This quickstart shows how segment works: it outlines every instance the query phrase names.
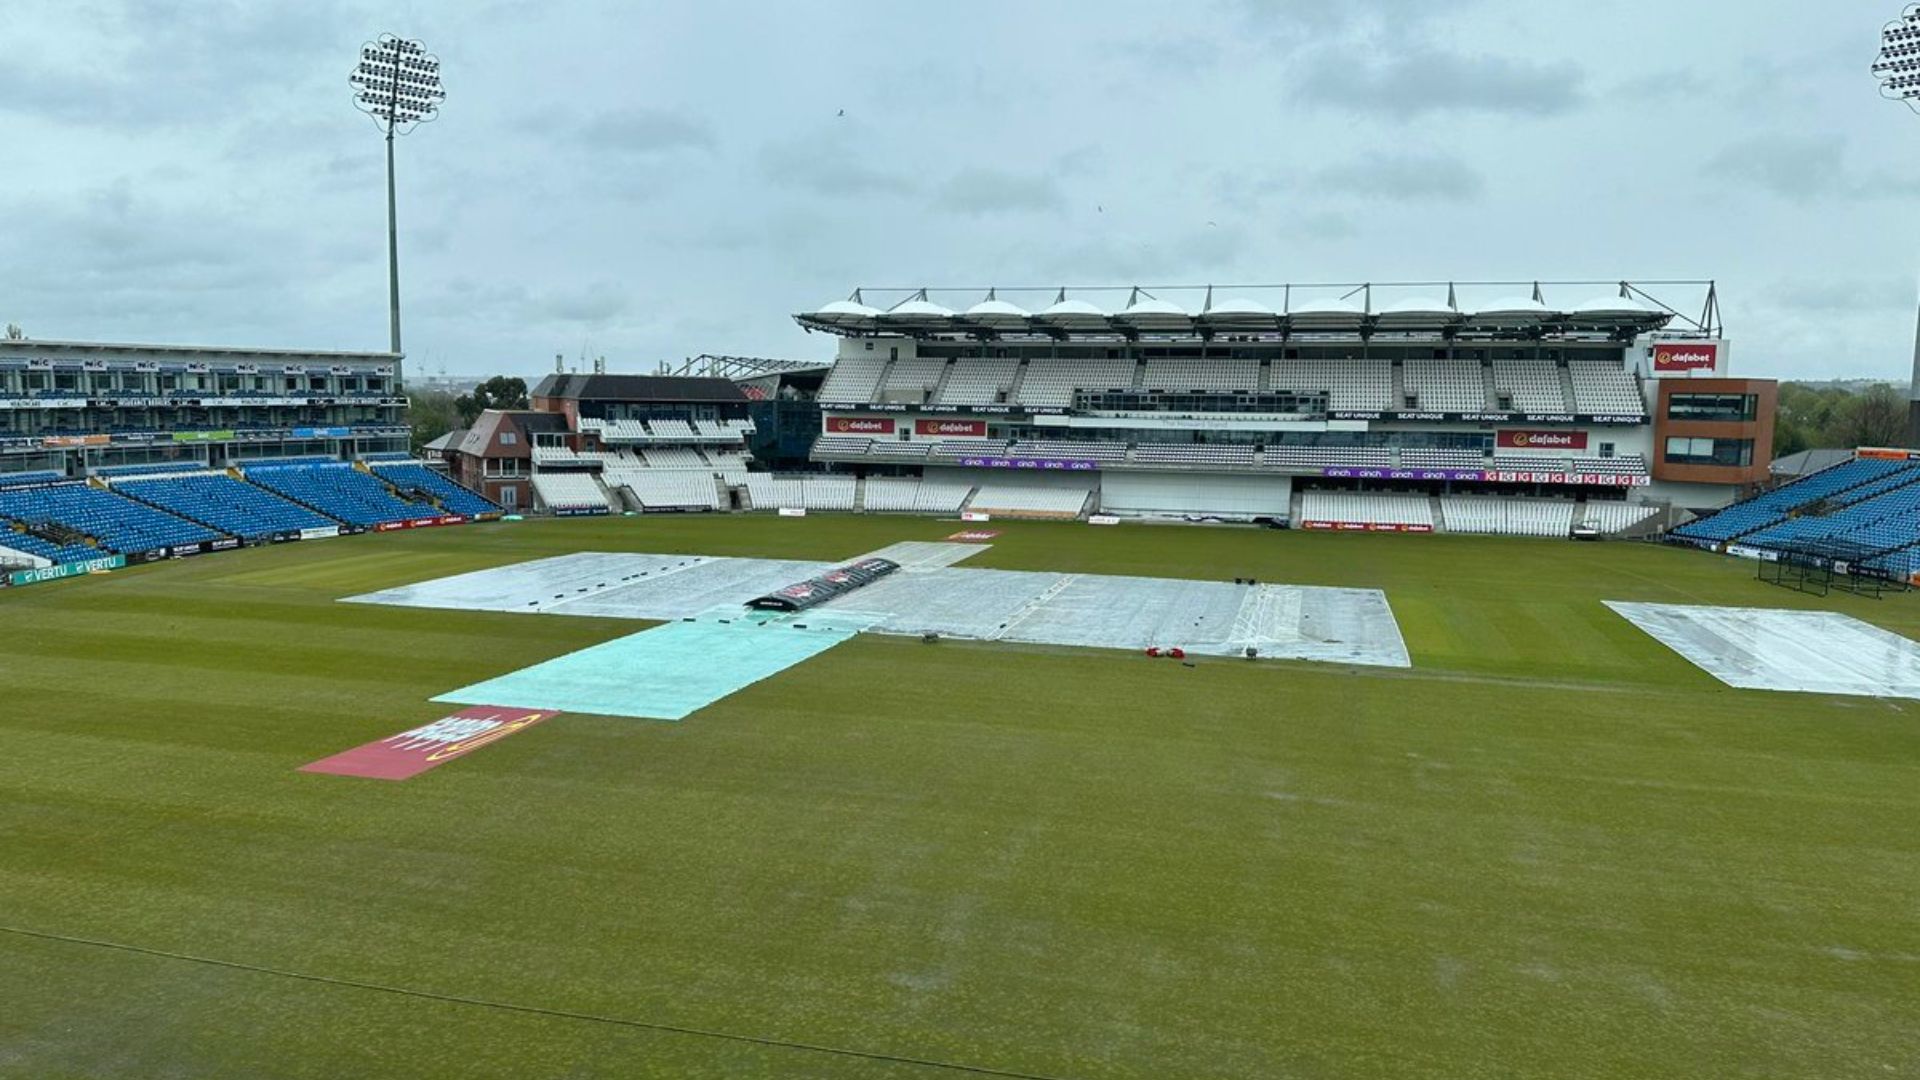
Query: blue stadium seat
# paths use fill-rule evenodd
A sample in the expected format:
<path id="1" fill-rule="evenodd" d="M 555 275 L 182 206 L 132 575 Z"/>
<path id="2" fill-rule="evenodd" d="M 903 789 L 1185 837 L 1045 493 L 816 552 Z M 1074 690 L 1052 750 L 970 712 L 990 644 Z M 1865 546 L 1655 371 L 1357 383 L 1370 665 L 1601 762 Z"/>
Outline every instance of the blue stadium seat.
<path id="1" fill-rule="evenodd" d="M 438 517 L 443 512 L 430 505 L 408 501 L 395 496 L 380 479 L 338 461 L 324 464 L 248 466 L 245 471 L 246 478 L 252 482 L 346 524 L 366 528 L 381 524 Z"/>
<path id="2" fill-rule="evenodd" d="M 222 534 L 114 493 L 75 481 L 50 485 L 0 490 L 0 516 L 14 522 L 32 526 L 58 525 L 92 537 L 108 551 L 131 554 L 159 548 L 223 539 Z"/>
<path id="3" fill-rule="evenodd" d="M 426 492 L 436 499 L 448 513 L 469 516 L 500 512 L 502 508 L 489 500 L 415 461 L 409 460 L 401 463 L 372 465 L 374 472 L 404 493 L 416 490 Z"/>
<path id="4" fill-rule="evenodd" d="M 1689 523 L 1673 531 L 1673 535 L 1683 538 L 1712 541 L 1728 541 L 1784 521 L 1792 511 L 1831 498 L 1841 502 L 1854 489 L 1910 469 L 1909 463 L 1903 461 L 1861 458 L 1844 462 L 1727 507 L 1716 513 Z"/>
<path id="5" fill-rule="evenodd" d="M 120 481 L 114 489 L 180 516 L 246 539 L 260 539 L 304 529 L 329 527 L 336 523 L 313 511 L 253 485 L 235 479 L 221 472 Z"/>

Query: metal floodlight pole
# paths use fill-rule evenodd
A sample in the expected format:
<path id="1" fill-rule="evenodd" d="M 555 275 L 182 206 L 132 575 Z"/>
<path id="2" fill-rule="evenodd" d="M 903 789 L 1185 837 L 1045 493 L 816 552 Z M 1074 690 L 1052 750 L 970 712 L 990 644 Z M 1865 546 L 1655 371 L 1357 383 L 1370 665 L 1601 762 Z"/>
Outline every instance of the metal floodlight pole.
<path id="1" fill-rule="evenodd" d="M 440 62 L 418 42 L 387 33 L 362 46 L 357 65 L 348 78 L 355 92 L 355 104 L 381 127 L 386 144 L 390 325 L 390 348 L 395 355 L 402 352 L 398 273 L 394 138 L 436 118 L 446 96 L 440 80 Z"/>
<path id="2" fill-rule="evenodd" d="M 1883 97 L 1904 102 L 1911 109 L 1920 112 L 1920 4 L 1908 4 L 1899 17 L 1886 24 L 1881 33 L 1881 47 L 1870 69 L 1877 80 Z M 1917 323 L 1912 377 L 1909 394 L 1909 428 L 1908 439 L 1910 446 L 1920 447 L 1920 323 Z"/>

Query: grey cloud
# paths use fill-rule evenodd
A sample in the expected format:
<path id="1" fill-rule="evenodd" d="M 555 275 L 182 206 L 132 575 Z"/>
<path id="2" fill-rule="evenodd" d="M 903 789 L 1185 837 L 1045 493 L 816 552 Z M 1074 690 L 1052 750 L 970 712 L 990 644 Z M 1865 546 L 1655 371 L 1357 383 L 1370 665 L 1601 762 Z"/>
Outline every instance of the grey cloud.
<path id="1" fill-rule="evenodd" d="M 1292 86 L 1295 97 L 1306 102 L 1392 117 L 1451 111 L 1546 116 L 1568 112 L 1585 102 L 1584 71 L 1569 61 L 1550 65 L 1488 55 L 1470 56 L 1419 46 L 1410 51 L 1372 59 L 1359 59 L 1355 50 L 1324 51 L 1299 67 Z"/>
<path id="2" fill-rule="evenodd" d="M 1850 185 L 1843 162 L 1845 142 L 1839 135 L 1783 135 L 1765 134 L 1728 144 L 1705 163 L 1704 173 L 1711 179 L 1736 179 L 1767 193 L 1787 199 L 1802 201 L 1844 192 Z"/>
<path id="3" fill-rule="evenodd" d="M 578 127 L 577 134 L 582 141 L 593 148 L 637 154 L 657 154 L 685 150 L 703 150 L 715 147 L 716 139 L 709 125 L 682 114 L 652 108 L 635 108 L 601 113 Z"/>
<path id="4" fill-rule="evenodd" d="M 1768 303 L 1773 306 L 1815 314 L 1833 314 L 1911 311 L 1919 297 L 1915 282 L 1903 277 L 1798 280 L 1781 282 L 1768 291 Z"/>
<path id="5" fill-rule="evenodd" d="M 967 168 L 954 173 L 939 189 L 935 200 L 938 206 L 964 215 L 984 215 L 1013 212 L 1033 212 L 1059 209 L 1065 205 L 1065 195 L 1059 183 L 1051 176 L 1013 172 L 987 168 Z"/>
<path id="6" fill-rule="evenodd" d="M 1368 154 L 1354 161 L 1321 169 L 1315 175 L 1315 183 L 1332 194 L 1374 196 L 1395 200 L 1425 200 L 1449 202 L 1465 202 L 1478 198 L 1486 186 L 1483 176 L 1460 158 L 1442 153 L 1394 153 L 1378 152 Z"/>
<path id="7" fill-rule="evenodd" d="M 917 186 L 908 175 L 870 162 L 884 156 L 883 152 L 849 136 L 822 136 L 782 139 L 763 146 L 759 159 L 763 176 L 778 186 L 829 197 L 854 197 L 866 195 L 894 195 L 912 192 Z"/>

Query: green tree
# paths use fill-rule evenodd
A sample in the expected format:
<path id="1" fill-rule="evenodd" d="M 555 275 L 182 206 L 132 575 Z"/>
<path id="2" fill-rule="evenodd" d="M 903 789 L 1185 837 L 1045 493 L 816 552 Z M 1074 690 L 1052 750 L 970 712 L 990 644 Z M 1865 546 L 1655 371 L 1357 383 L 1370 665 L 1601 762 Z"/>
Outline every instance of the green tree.
<path id="1" fill-rule="evenodd" d="M 1840 446 L 1867 446 L 1896 447 L 1905 445 L 1908 405 L 1892 385 L 1877 382 L 1852 397 L 1835 410 L 1832 431 Z"/>
<path id="2" fill-rule="evenodd" d="M 461 413 L 454 395 L 445 391 L 425 390 L 408 393 L 412 448 L 416 454 L 428 443 L 461 425 Z"/>
<path id="3" fill-rule="evenodd" d="M 460 395 L 455 401 L 463 424 L 470 425 L 487 409 L 524 409 L 529 407 L 528 389 L 524 379 L 517 377 L 495 376 L 479 384 L 471 394 Z"/>

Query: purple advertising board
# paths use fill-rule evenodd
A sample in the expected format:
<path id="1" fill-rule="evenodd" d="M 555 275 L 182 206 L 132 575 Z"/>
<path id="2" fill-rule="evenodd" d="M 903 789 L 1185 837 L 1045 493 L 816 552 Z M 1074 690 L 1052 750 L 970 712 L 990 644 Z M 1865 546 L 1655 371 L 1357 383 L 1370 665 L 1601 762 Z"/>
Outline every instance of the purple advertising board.
<path id="1" fill-rule="evenodd" d="M 984 456 L 970 456 L 959 459 L 959 464 L 964 467 L 1086 471 L 1098 471 L 1098 462 L 1074 459 Z"/>

